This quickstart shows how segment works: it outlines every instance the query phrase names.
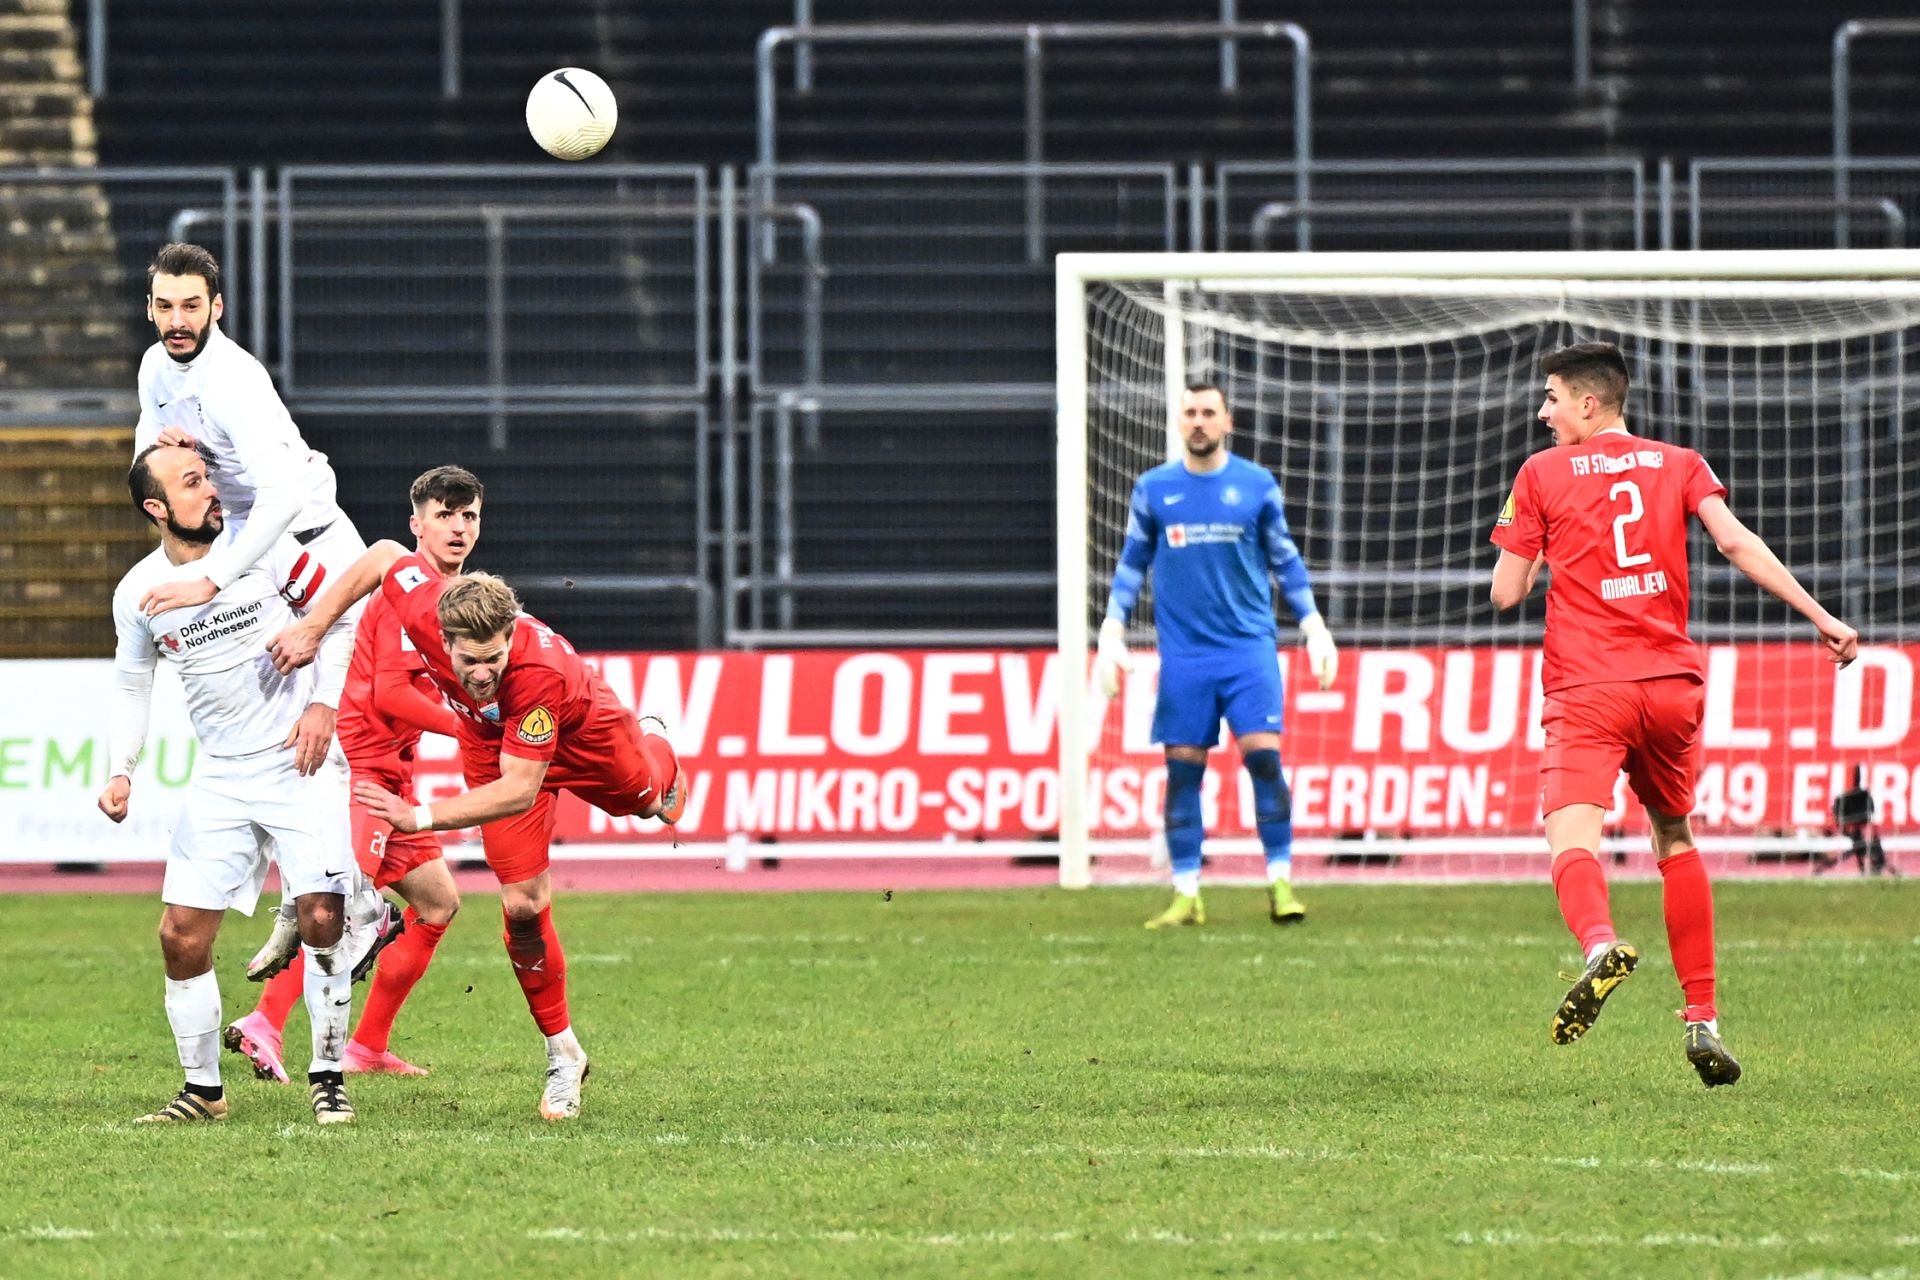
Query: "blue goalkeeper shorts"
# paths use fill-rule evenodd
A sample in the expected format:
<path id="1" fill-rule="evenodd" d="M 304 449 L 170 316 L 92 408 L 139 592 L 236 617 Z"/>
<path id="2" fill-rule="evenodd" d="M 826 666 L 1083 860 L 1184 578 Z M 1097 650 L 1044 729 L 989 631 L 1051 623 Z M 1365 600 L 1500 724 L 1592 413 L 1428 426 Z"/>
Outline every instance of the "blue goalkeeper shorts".
<path id="1" fill-rule="evenodd" d="M 1283 723 L 1282 687 L 1276 650 L 1269 648 L 1257 651 L 1162 656 L 1151 741 L 1164 745 L 1212 747 L 1219 743 L 1219 726 L 1223 717 L 1236 738 L 1255 732 L 1281 732 Z"/>

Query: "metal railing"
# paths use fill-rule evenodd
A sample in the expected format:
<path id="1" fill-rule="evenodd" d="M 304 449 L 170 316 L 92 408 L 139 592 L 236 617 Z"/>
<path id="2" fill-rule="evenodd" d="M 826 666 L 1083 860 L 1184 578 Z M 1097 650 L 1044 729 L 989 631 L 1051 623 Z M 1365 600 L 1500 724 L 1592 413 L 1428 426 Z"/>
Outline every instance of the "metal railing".
<path id="1" fill-rule="evenodd" d="M 1572 84 L 1575 91 L 1584 92 L 1591 88 L 1592 53 L 1590 0 L 1571 0 L 1571 62 Z M 792 26 L 799 34 L 794 43 L 794 90 L 803 94 L 811 92 L 814 86 L 811 32 L 814 28 L 815 0 L 794 0 Z M 1225 36 L 1220 41 L 1220 88 L 1223 93 L 1236 93 L 1239 87 L 1238 36 Z M 1218 0 L 1219 23 L 1231 24 L 1240 22 L 1240 0 Z"/>
<path id="2" fill-rule="evenodd" d="M 807 28 L 777 27 L 763 31 L 756 48 L 757 110 L 756 168 L 759 201 L 774 203 L 777 168 L 777 93 L 775 63 L 779 48 L 804 36 L 811 43 L 852 44 L 945 44 L 1018 42 L 1023 49 L 1025 162 L 1036 169 L 1029 186 L 1030 225 L 1038 225 L 1043 179 L 1037 171 L 1045 156 L 1044 50 L 1048 41 L 1112 41 L 1119 42 L 1237 38 L 1285 40 L 1293 44 L 1293 159 L 1296 175 L 1295 199 L 1303 203 L 1310 199 L 1312 163 L 1311 45 L 1307 32 L 1295 23 L 1183 22 L 1175 23 L 933 24 L 826 24 Z M 763 235 L 759 253 L 771 255 L 771 238 Z M 1302 249 L 1307 248 L 1308 232 L 1302 225 Z"/>
<path id="3" fill-rule="evenodd" d="M 1851 122 L 1852 52 L 1855 42 L 1865 38 L 1920 37 L 1920 19 L 1856 19 L 1840 24 L 1833 38 L 1832 79 L 1833 182 L 1835 241 L 1837 247 L 1848 247 L 1851 163 Z"/>
<path id="4" fill-rule="evenodd" d="M 462 95 L 462 24 L 461 0 L 439 0 L 441 92 L 444 99 L 456 99 Z M 96 101 L 104 99 L 108 92 L 108 35 L 109 31 L 108 0 L 88 0 L 85 38 L 88 94 Z"/>
<path id="5" fill-rule="evenodd" d="M 1312 163 L 1311 199 L 1300 201 L 1294 164 L 1283 161 L 1224 161 L 1214 167 L 1214 248 L 1228 251 L 1238 246 L 1234 231 L 1241 225 L 1253 230 L 1253 218 L 1260 208 L 1284 203 L 1295 226 L 1295 246 L 1303 250 L 1313 246 L 1299 234 L 1320 212 L 1369 221 L 1370 209 L 1430 203 L 1436 226 L 1450 221 L 1446 205 L 1480 206 L 1471 222 L 1483 226 L 1488 212 L 1526 208 L 1533 220 L 1564 209 L 1572 227 L 1579 227 L 1575 207 L 1585 205 L 1615 218 L 1631 216 L 1637 224 L 1648 217 L 1647 194 L 1642 162 L 1636 157 L 1573 157 L 1545 167 L 1533 160 L 1501 157 L 1433 160 L 1323 160 Z M 1643 246 L 1646 232 L 1637 228 L 1630 237 L 1635 248 Z M 1268 230 L 1281 215 L 1269 214 Z"/>
<path id="6" fill-rule="evenodd" d="M 1687 169 L 1684 214 L 1692 248 L 1705 248 L 1717 237 L 1711 225 L 1716 212 L 1748 215 L 1758 227 L 1774 232 L 1801 231 L 1805 240 L 1786 246 L 1770 240 L 1774 247 L 1846 247 L 1842 237 L 1854 238 L 1853 219 L 1872 218 L 1876 241 L 1896 248 L 1908 244 L 1914 228 L 1907 210 L 1920 206 L 1920 157 L 1852 157 L 1843 163 L 1830 157 L 1788 157 L 1784 158 L 1712 157 L 1692 160 Z"/>
<path id="7" fill-rule="evenodd" d="M 1439 248 L 1438 239 L 1446 234 L 1511 235 L 1540 228 L 1565 229 L 1565 239 L 1552 244 L 1526 247 L 1582 249 L 1619 247 L 1606 242 L 1609 225 L 1626 227 L 1631 249 L 1645 249 L 1644 210 L 1628 202 L 1575 201 L 1548 197 L 1519 198 L 1404 200 L 1316 200 L 1303 207 L 1286 200 L 1263 203 L 1255 212 L 1248 229 L 1253 250 L 1267 252 L 1273 223 L 1310 216 L 1320 221 L 1324 240 L 1327 221 L 1338 219 L 1349 225 L 1393 226 L 1418 243 L 1403 243 L 1404 248 Z M 1434 244 L 1417 239 L 1421 230 L 1436 238 Z"/>

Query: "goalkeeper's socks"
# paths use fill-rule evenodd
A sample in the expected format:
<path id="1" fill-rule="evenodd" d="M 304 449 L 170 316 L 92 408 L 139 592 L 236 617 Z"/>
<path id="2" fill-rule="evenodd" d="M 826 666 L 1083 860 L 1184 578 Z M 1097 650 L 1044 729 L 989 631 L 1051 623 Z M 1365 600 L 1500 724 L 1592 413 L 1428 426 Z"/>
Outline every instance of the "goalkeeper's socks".
<path id="1" fill-rule="evenodd" d="M 1608 893 L 1603 871 L 1593 852 L 1585 849 L 1571 849 L 1560 854 L 1553 863 L 1552 880 L 1562 916 L 1586 954 L 1617 939 L 1610 916 Z"/>
<path id="2" fill-rule="evenodd" d="M 1199 868 L 1188 871 L 1176 871 L 1171 878 L 1175 893 L 1183 897 L 1196 897 L 1199 892 L 1201 874 Z"/>
<path id="3" fill-rule="evenodd" d="M 1686 1000 L 1685 1018 L 1689 1021 L 1711 1021 L 1715 1015 L 1716 973 L 1714 948 L 1714 921 L 1711 886 L 1697 850 L 1691 849 L 1658 862 L 1663 879 L 1663 907 L 1671 957 Z"/>

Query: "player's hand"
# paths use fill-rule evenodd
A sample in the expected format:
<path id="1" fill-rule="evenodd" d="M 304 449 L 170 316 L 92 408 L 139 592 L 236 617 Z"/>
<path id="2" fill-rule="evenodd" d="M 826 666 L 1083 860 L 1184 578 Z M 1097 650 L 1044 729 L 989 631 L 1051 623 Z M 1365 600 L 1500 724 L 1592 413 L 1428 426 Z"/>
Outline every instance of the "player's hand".
<path id="1" fill-rule="evenodd" d="M 352 789 L 354 799 L 402 833 L 412 833 L 418 830 L 414 822 L 414 808 L 399 797 L 373 782 L 362 779 L 354 781 Z"/>
<path id="2" fill-rule="evenodd" d="M 162 428 L 155 441 L 159 445 L 198 449 L 198 440 L 179 426 L 168 426 Z"/>
<path id="3" fill-rule="evenodd" d="M 1321 690 L 1329 690 L 1336 681 L 1338 669 L 1338 650 L 1322 616 L 1315 612 L 1298 624 L 1306 646 L 1310 668 Z"/>
<path id="4" fill-rule="evenodd" d="M 1094 671 L 1096 684 L 1104 696 L 1110 699 L 1119 695 L 1123 673 L 1131 672 L 1132 660 L 1126 644 L 1124 623 L 1117 618 L 1107 618 L 1100 627 Z"/>
<path id="5" fill-rule="evenodd" d="M 127 775 L 116 775 L 109 780 L 98 799 L 98 808 L 115 823 L 123 822 L 128 812 L 131 781 Z"/>
<path id="6" fill-rule="evenodd" d="M 149 589 L 140 601 L 140 608 L 146 616 L 153 617 L 170 610 L 194 607 L 211 601 L 217 593 L 217 588 L 211 579 L 203 577 L 196 580 L 163 583 Z"/>
<path id="7" fill-rule="evenodd" d="M 335 709 L 320 703 L 313 703 L 308 706 L 282 746 L 295 748 L 295 768 L 301 776 L 311 776 L 317 772 L 326 758 L 335 730 Z"/>
<path id="8" fill-rule="evenodd" d="M 1858 657 L 1858 635 L 1856 629 L 1830 617 L 1818 628 L 1829 659 L 1843 669 Z"/>
<path id="9" fill-rule="evenodd" d="M 298 622 L 284 629 L 270 640 L 267 650 L 277 671 L 283 674 L 289 674 L 313 661 L 318 649 L 319 638 L 314 629 L 303 622 Z"/>

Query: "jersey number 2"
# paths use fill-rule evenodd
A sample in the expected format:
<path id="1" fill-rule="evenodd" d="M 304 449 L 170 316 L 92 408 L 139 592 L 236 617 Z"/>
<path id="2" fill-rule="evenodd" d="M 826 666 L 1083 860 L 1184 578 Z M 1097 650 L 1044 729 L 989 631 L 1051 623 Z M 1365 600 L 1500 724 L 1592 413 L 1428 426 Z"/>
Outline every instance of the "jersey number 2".
<path id="1" fill-rule="evenodd" d="M 1644 515 L 1642 496 L 1636 483 L 1632 481 L 1620 481 L 1613 485 L 1608 494 L 1610 501 L 1625 495 L 1629 502 L 1630 510 L 1615 517 L 1613 524 L 1613 531 L 1617 562 L 1621 568 L 1628 568 L 1649 562 L 1652 558 L 1649 553 L 1630 554 L 1627 548 L 1626 535 L 1627 526 L 1639 521 Z"/>

